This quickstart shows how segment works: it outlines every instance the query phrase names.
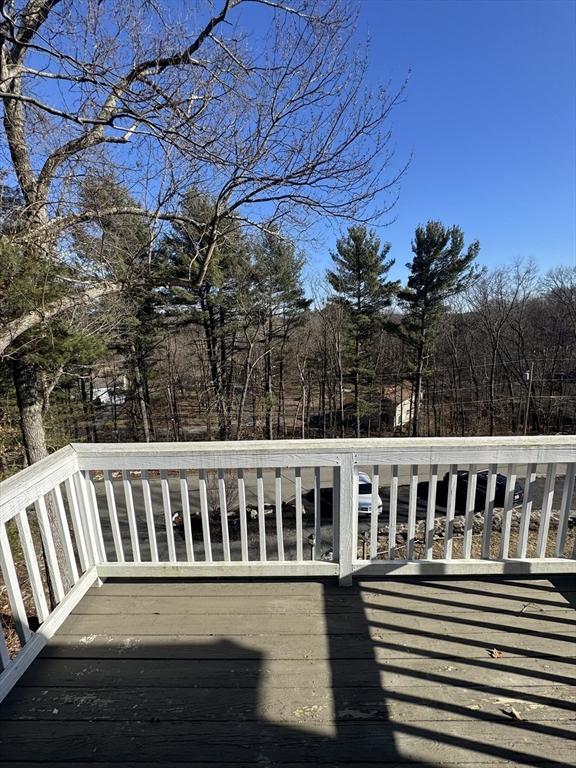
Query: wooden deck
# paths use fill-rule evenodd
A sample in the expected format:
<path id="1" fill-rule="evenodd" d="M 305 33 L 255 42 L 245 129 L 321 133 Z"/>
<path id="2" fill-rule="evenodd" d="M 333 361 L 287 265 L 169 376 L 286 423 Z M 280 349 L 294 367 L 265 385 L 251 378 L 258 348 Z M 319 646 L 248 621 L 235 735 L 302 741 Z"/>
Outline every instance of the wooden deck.
<path id="1" fill-rule="evenodd" d="M 308 765 L 506 766 L 573 766 L 576 759 L 576 693 L 574 677 L 576 583 L 572 580 L 498 580 L 456 580 L 364 581 L 349 590 L 318 581 L 154 582 L 110 582 L 89 592 L 0 708 L 0 766 L 175 766 L 189 765 L 198 768 L 303 768 Z"/>

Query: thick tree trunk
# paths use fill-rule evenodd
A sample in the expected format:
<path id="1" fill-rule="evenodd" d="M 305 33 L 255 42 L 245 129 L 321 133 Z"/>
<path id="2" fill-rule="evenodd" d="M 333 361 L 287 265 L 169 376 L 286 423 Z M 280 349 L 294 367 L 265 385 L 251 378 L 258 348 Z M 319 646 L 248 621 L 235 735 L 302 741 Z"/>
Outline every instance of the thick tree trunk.
<path id="1" fill-rule="evenodd" d="M 93 380 L 92 375 L 90 375 L 89 384 L 89 395 L 88 408 L 90 416 L 92 435 L 93 442 L 98 442 L 98 434 L 96 414 L 95 406 L 94 389 L 94 384 Z"/>
<path id="2" fill-rule="evenodd" d="M 266 346 L 265 367 L 265 432 L 267 440 L 273 440 L 273 392 L 272 363 L 272 336 L 273 332 L 272 323 L 272 315 L 270 314 L 268 318 L 267 331 L 265 342 Z"/>
<path id="3" fill-rule="evenodd" d="M 321 430 L 321 434 L 322 438 L 326 438 L 326 367 L 327 366 L 323 365 L 321 376 L 319 391 L 320 410 L 322 423 Z"/>
<path id="4" fill-rule="evenodd" d="M 337 345 L 337 357 L 338 379 L 338 389 L 339 387 L 338 396 L 339 402 L 338 402 L 340 418 L 340 437 L 344 438 L 345 434 L 344 415 L 344 379 L 342 359 L 340 338 L 338 334 Z"/>
<path id="5" fill-rule="evenodd" d="M 285 398 L 284 369 L 284 352 L 282 349 L 278 372 L 278 405 L 277 410 L 276 433 L 278 438 L 282 433 L 282 437 L 286 437 L 286 421 Z"/>
<path id="6" fill-rule="evenodd" d="M 418 348 L 417 366 L 414 379 L 413 394 L 412 432 L 412 436 L 416 438 L 419 434 L 419 415 L 423 373 L 424 361 L 424 345 L 420 344 Z"/>
<path id="7" fill-rule="evenodd" d="M 278 394 L 277 401 L 277 410 L 276 433 L 277 439 L 281 434 L 285 439 L 286 435 L 286 412 L 285 389 L 285 365 L 286 347 L 288 342 L 289 326 L 285 326 L 282 343 L 279 351 L 278 370 L 278 381 L 277 390 Z"/>
<path id="8" fill-rule="evenodd" d="M 156 441 L 156 428 L 152 410 L 151 399 L 148 376 L 147 365 L 145 357 L 140 357 L 139 362 L 139 367 L 142 384 L 144 400 L 143 401 L 145 408 L 146 415 L 151 441 Z"/>
<path id="9" fill-rule="evenodd" d="M 168 346 L 167 354 L 168 372 L 168 383 L 167 392 L 171 426 L 175 441 L 180 441 L 181 437 L 181 426 L 178 405 L 177 387 L 178 383 L 172 351 L 170 346 Z"/>
<path id="10" fill-rule="evenodd" d="M 360 341 L 358 332 L 356 332 L 355 343 L 354 379 L 354 392 L 355 414 L 355 437 L 360 438 L 361 434 L 360 413 L 359 390 Z"/>
<path id="11" fill-rule="evenodd" d="M 82 408 L 84 423 L 84 428 L 86 440 L 89 442 L 93 442 L 92 425 L 92 421 L 90 417 L 88 402 L 88 394 L 86 390 L 86 382 L 84 377 L 80 377 L 79 380 L 80 393 L 82 404 Z"/>
<path id="12" fill-rule="evenodd" d="M 242 432 L 245 406 L 249 389 L 252 369 L 252 360 L 251 360 L 254 343 L 251 342 L 248 349 L 243 371 L 243 380 L 242 389 L 237 411 L 236 434 L 236 439 L 240 439 Z"/>
<path id="13" fill-rule="evenodd" d="M 13 362 L 12 369 L 20 418 L 20 424 L 25 453 L 28 464 L 32 464 L 48 456 L 48 452 L 44 422 L 45 401 L 41 378 L 37 366 L 21 358 L 16 357 Z M 64 546 L 59 523 L 51 496 L 47 494 L 45 498 L 51 532 L 53 537 L 58 563 L 65 591 L 69 590 L 72 586 L 70 575 L 65 565 Z M 55 603 L 48 571 L 46 567 L 46 576 L 53 608 Z"/>
<path id="14" fill-rule="evenodd" d="M 141 370 L 135 347 L 133 346 L 132 350 L 134 355 L 134 361 L 133 372 L 136 395 L 145 442 L 151 442 L 151 433 L 149 417 L 147 405 L 145 388 Z"/>
<path id="15" fill-rule="evenodd" d="M 13 376 L 20 419 L 20 425 L 26 458 L 30 465 L 48 456 L 48 452 L 44 424 L 44 395 L 37 365 L 16 357 L 13 362 Z"/>
<path id="16" fill-rule="evenodd" d="M 307 401 L 307 392 L 308 392 L 306 384 L 305 370 L 299 358 L 297 358 L 301 390 L 301 397 L 300 399 L 302 407 L 301 424 L 301 433 L 300 435 L 301 439 L 305 439 L 306 435 L 306 419 L 307 409 L 306 405 Z"/>
<path id="17" fill-rule="evenodd" d="M 498 346 L 496 346 L 492 352 L 489 386 L 489 408 L 490 412 L 489 417 L 489 432 L 490 436 L 494 436 L 495 418 L 495 390 L 496 368 L 496 359 Z"/>
<path id="18" fill-rule="evenodd" d="M 233 397 L 232 395 L 235 370 L 234 360 L 235 340 L 235 332 L 228 329 L 229 318 L 223 306 L 220 306 L 217 314 L 218 326 L 218 341 L 220 353 L 220 361 L 219 366 L 221 382 L 221 389 L 222 416 L 225 432 L 225 439 L 229 439 L 231 435 Z"/>
<path id="19" fill-rule="evenodd" d="M 211 381 L 211 390 L 214 394 L 216 405 L 220 440 L 228 440 L 230 435 L 230 417 L 226 402 L 223 372 L 221 365 L 222 358 L 219 354 L 217 320 L 214 307 L 210 300 L 209 293 L 209 288 L 205 286 L 200 289 L 200 303 L 202 311 L 202 321 L 206 342 L 208 359 Z"/>

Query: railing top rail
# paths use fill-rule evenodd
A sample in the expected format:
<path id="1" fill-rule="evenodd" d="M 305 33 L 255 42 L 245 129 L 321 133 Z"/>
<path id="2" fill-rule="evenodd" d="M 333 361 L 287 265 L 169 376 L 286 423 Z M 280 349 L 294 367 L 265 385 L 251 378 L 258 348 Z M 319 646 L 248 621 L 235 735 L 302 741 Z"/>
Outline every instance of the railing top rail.
<path id="1" fill-rule="evenodd" d="M 77 454 L 72 446 L 68 445 L 36 463 L 20 471 L 0 483 L 0 523 L 6 522 L 18 512 L 33 502 L 42 494 L 53 488 L 55 483 L 61 482 L 78 468 Z"/>
<path id="2" fill-rule="evenodd" d="M 241 452 L 283 453 L 292 450 L 299 452 L 329 452 L 338 453 L 372 450 L 392 450 L 410 447 L 423 449 L 432 448 L 482 446 L 490 447 L 505 446 L 522 448 L 543 447 L 573 447 L 576 451 L 576 435 L 553 435 L 549 436 L 439 437 L 421 437 L 413 438 L 399 437 L 342 439 L 338 438 L 324 439 L 298 439 L 174 442 L 129 443 L 74 443 L 70 445 L 79 457 L 98 455 L 121 455 L 127 452 L 144 454 L 157 453 L 219 453 L 224 451 Z"/>
<path id="3" fill-rule="evenodd" d="M 520 437 L 515 436 L 440 438 L 397 438 L 341 439 L 207 442 L 111 443 L 87 444 L 73 443 L 0 483 L 0 520 L 4 522 L 48 490 L 78 469 L 161 469 L 227 467 L 322 466 L 340 465 L 343 454 L 353 453 L 356 464 L 421 464 L 425 465 L 460 463 L 563 463 L 576 461 L 576 435 Z"/>
<path id="4" fill-rule="evenodd" d="M 307 460 L 318 466 L 339 464 L 341 455 L 353 453 L 357 463 L 435 464 L 456 463 L 534 462 L 538 463 L 575 461 L 576 457 L 576 435 L 556 436 L 508 437 L 409 438 L 341 439 L 207 442 L 188 442 L 72 444 L 82 468 L 91 469 L 111 467 L 128 469 L 149 468 L 167 468 L 181 466 L 272 466 L 284 463 L 288 466 L 306 465 Z"/>

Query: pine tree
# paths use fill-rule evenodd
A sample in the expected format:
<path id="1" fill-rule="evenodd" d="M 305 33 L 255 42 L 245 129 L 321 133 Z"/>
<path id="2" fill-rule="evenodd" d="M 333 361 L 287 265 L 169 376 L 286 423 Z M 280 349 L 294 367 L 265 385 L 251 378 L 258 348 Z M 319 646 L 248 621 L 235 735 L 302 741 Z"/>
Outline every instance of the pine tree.
<path id="1" fill-rule="evenodd" d="M 111 215 L 100 216 L 97 226 L 93 224 L 77 227 L 74 233 L 74 245 L 80 266 L 89 272 L 96 263 L 100 271 L 104 270 L 104 276 L 125 285 L 120 299 L 122 319 L 114 346 L 127 362 L 129 382 L 128 399 L 131 409 L 132 434 L 135 441 L 142 435 L 147 443 L 154 438 L 154 425 L 151 408 L 149 383 L 153 353 L 158 341 L 160 317 L 157 309 L 163 298 L 153 286 L 158 280 L 163 267 L 157 249 L 152 248 L 153 236 L 148 219 L 138 215 Z M 138 202 L 111 171 L 106 176 L 88 177 L 83 180 L 80 190 L 81 203 L 85 209 L 139 208 Z"/>
<path id="2" fill-rule="evenodd" d="M 48 451 L 44 419 L 47 413 L 50 396 L 65 369 L 70 370 L 76 365 L 85 365 L 102 354 L 103 342 L 97 323 L 86 323 L 88 315 L 98 314 L 97 305 L 89 309 L 78 305 L 73 312 L 62 313 L 41 324 L 30 327 L 19 336 L 18 343 L 12 346 L 9 358 L 13 386 L 18 409 L 24 453 L 28 464 L 47 456 Z M 40 260 L 12 242 L 11 235 L 21 216 L 22 204 L 17 192 L 5 186 L 0 189 L 0 328 L 19 316 L 25 316 L 50 303 L 63 301 L 82 286 L 82 271 L 72 258 L 62 262 L 44 259 Z"/>
<path id="3" fill-rule="evenodd" d="M 303 259 L 296 251 L 295 244 L 270 225 L 255 244 L 253 279 L 254 305 L 262 331 L 262 339 L 264 351 L 265 437 L 273 440 L 274 434 L 272 414 L 275 399 L 278 407 L 277 425 L 279 427 L 281 406 L 284 393 L 284 378 L 285 348 L 294 331 L 303 320 L 305 312 L 312 302 L 305 298 L 302 280 Z M 276 376 L 279 384 L 275 389 L 272 382 Z"/>
<path id="4" fill-rule="evenodd" d="M 345 309 L 352 337 L 352 360 L 350 372 L 352 377 L 354 390 L 355 434 L 360 437 L 362 415 L 370 408 L 370 404 L 362 401 L 360 391 L 362 383 L 368 383 L 374 378 L 374 362 L 370 352 L 373 335 L 382 329 L 386 320 L 384 312 L 391 304 L 398 287 L 397 283 L 388 280 L 388 274 L 395 261 L 386 259 L 391 247 L 389 243 L 382 244 L 375 233 L 364 226 L 352 226 L 345 237 L 338 239 L 336 249 L 331 255 L 335 268 L 327 273 L 328 281 L 335 293 L 334 301 L 340 303 Z"/>
<path id="5" fill-rule="evenodd" d="M 462 292 L 478 274 L 473 264 L 480 248 L 479 241 L 473 241 L 464 252 L 464 234 L 458 226 L 446 227 L 439 221 L 429 220 L 425 226 L 418 226 L 412 244 L 413 260 L 406 265 L 410 270 L 407 286 L 397 294 L 404 315 L 398 330 L 402 337 L 414 351 L 415 357 L 412 395 L 413 399 L 412 434 L 417 437 L 419 430 L 419 411 L 426 356 L 433 342 L 439 321 L 445 311 L 447 299 Z"/>
<path id="6" fill-rule="evenodd" d="M 50 398 L 64 371 L 92 364 L 94 360 L 103 355 L 104 346 L 99 323 L 90 323 L 88 319 L 98 313 L 98 307 L 87 308 L 78 306 L 74 315 L 63 313 L 42 324 L 35 325 L 20 334 L 9 359 L 13 390 L 4 375 L 0 380 L 0 393 L 7 402 L 14 398 L 18 412 L 22 444 L 27 463 L 31 464 L 48 454 L 45 424 Z M 0 326 L 41 306 L 45 302 L 60 301 L 80 281 L 75 265 L 45 261 L 40 263 L 27 252 L 10 243 L 10 228 L 3 228 L 0 234 Z M 45 501 L 53 535 L 54 545 L 65 589 L 71 588 L 70 575 L 65 567 L 65 545 L 60 531 L 57 513 L 50 496 Z M 8 213 L 16 218 L 19 211 L 14 207 Z M 51 582 L 47 579 L 51 599 L 54 604 Z"/>
<path id="7" fill-rule="evenodd" d="M 208 410 L 214 403 L 217 415 L 219 440 L 228 440 L 232 435 L 232 423 L 231 419 L 235 377 L 237 373 L 235 352 L 244 303 L 238 298 L 248 291 L 247 285 L 252 271 L 245 237 L 236 219 L 221 220 L 217 243 L 213 248 L 211 260 L 201 285 L 197 285 L 200 266 L 199 254 L 205 250 L 217 202 L 193 187 L 183 197 L 181 208 L 183 215 L 196 222 L 195 225 L 174 223 L 170 237 L 166 238 L 163 247 L 167 259 L 171 286 L 168 295 L 174 317 L 182 325 L 193 323 L 200 326 L 204 335 L 209 379 L 205 384 L 209 401 Z"/>

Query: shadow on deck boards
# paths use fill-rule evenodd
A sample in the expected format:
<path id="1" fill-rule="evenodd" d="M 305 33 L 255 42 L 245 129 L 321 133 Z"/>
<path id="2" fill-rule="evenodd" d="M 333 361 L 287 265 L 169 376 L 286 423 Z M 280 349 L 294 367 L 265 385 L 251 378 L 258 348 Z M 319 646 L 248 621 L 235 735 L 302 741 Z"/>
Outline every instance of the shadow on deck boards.
<path id="1" fill-rule="evenodd" d="M 88 595 L 0 708 L 0 766 L 179 766 L 214 768 L 399 765 L 428 767 L 509 765 L 572 766 L 574 753 L 574 700 L 569 653 L 573 649 L 575 585 L 566 579 L 543 581 L 466 580 L 394 581 L 370 581 L 346 590 L 322 582 L 110 583 Z M 503 655 L 493 659 L 488 652 L 494 647 Z"/>

